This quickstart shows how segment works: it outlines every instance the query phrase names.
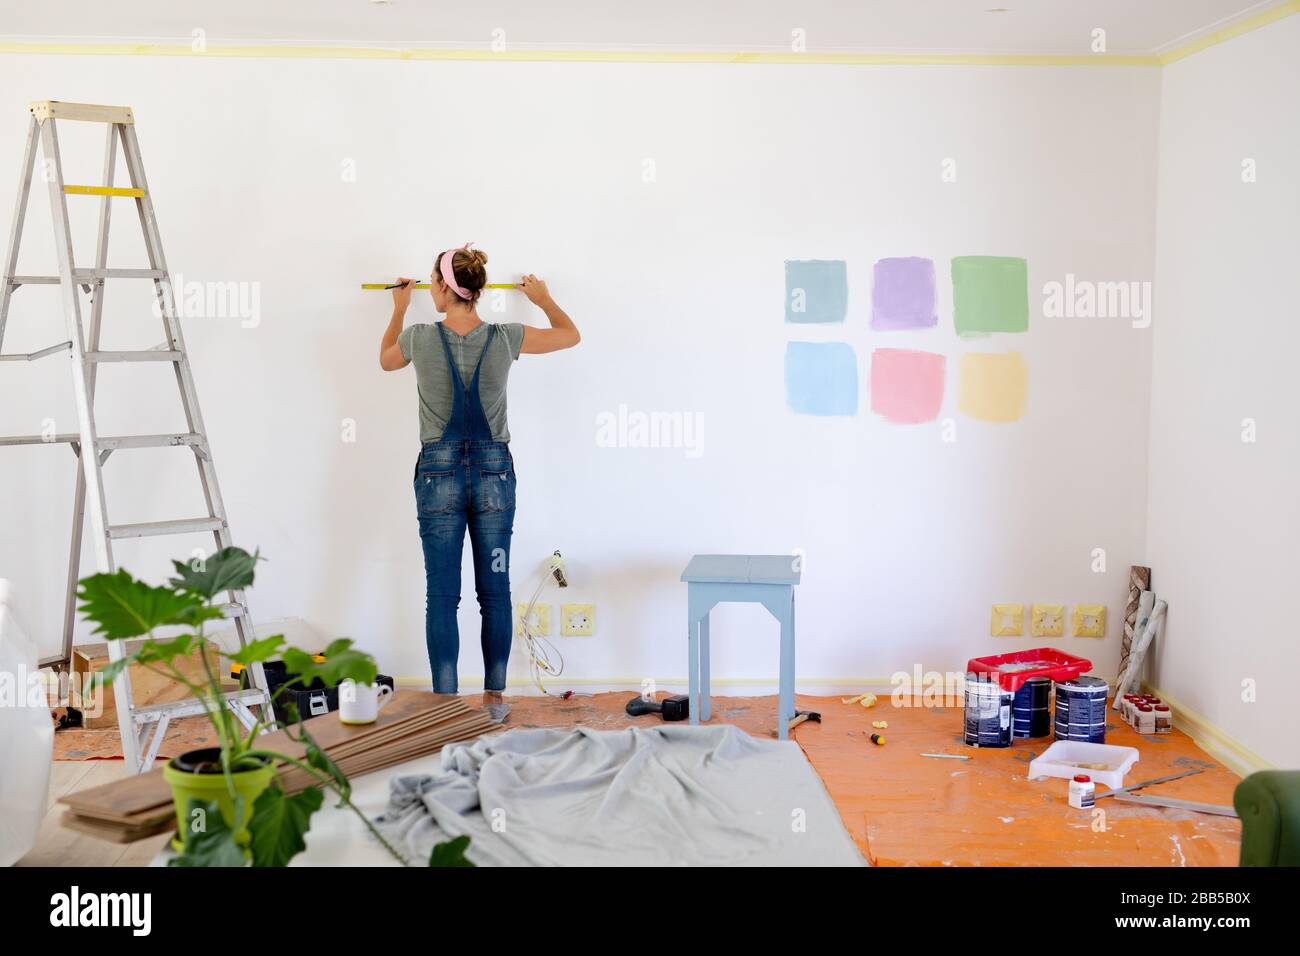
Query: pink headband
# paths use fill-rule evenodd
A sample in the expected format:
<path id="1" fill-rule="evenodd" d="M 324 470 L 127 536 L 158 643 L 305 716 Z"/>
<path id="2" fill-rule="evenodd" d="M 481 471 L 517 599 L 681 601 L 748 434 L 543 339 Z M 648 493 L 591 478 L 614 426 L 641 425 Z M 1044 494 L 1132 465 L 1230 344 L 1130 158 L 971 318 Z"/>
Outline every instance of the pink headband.
<path id="1" fill-rule="evenodd" d="M 440 254 L 439 261 L 439 269 L 446 285 L 462 299 L 468 301 L 472 299 L 472 294 L 461 288 L 456 281 L 453 265 L 454 252 L 458 250 L 453 249 Z M 473 243 L 468 241 L 462 248 L 467 251 Z"/>

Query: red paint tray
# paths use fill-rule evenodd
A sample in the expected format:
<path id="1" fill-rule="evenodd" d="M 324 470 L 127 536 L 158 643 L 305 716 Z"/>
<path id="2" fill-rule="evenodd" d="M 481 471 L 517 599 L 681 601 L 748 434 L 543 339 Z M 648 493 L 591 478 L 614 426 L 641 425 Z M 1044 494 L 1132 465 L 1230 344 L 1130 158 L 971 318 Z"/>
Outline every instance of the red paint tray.
<path id="1" fill-rule="evenodd" d="M 971 659 L 967 663 L 967 672 L 996 675 L 998 681 L 1003 690 L 1016 693 L 1027 680 L 1037 677 L 1046 677 L 1056 681 L 1071 680 L 1092 669 L 1092 664 L 1089 660 L 1062 652 L 1054 648 L 1046 647 Z"/>

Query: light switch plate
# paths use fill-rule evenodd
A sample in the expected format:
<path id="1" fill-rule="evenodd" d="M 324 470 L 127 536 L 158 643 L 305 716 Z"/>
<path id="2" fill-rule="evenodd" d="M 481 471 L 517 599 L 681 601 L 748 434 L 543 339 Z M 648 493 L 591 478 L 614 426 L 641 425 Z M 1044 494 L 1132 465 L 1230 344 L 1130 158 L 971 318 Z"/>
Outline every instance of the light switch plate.
<path id="1" fill-rule="evenodd" d="M 531 622 L 533 626 L 533 633 L 540 636 L 549 636 L 551 632 L 551 604 L 534 604 Z M 515 636 L 523 636 L 522 619 L 528 607 L 527 603 L 516 603 Z"/>
<path id="2" fill-rule="evenodd" d="M 1073 624 L 1072 631 L 1074 637 L 1085 637 L 1100 638 L 1105 636 L 1106 622 L 1106 606 L 1098 604 L 1075 605 L 1073 612 Z"/>
<path id="3" fill-rule="evenodd" d="M 1033 604 L 1032 610 L 1031 634 L 1035 637 L 1058 637 L 1064 635 L 1064 605 L 1058 604 Z"/>
<path id="4" fill-rule="evenodd" d="M 591 636 L 594 630 L 594 604 L 564 604 L 561 608 L 561 636 Z"/>
<path id="5" fill-rule="evenodd" d="M 1022 636 L 1024 631 L 1024 604 L 993 604 L 992 608 L 990 630 L 991 636 Z"/>

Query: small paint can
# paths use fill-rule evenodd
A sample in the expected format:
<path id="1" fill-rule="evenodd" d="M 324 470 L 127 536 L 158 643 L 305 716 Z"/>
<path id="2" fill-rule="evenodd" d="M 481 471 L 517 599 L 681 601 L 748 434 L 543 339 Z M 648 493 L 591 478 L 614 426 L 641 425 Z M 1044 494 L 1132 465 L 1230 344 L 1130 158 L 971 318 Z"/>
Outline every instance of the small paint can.
<path id="1" fill-rule="evenodd" d="M 1013 733 L 1014 738 L 1037 738 L 1049 736 L 1051 729 L 1050 697 L 1052 681 L 1044 676 L 1028 679 L 1015 694 L 1012 707 Z"/>
<path id="2" fill-rule="evenodd" d="M 1104 743 L 1106 723 L 1106 701 L 1109 688 L 1107 682 L 1099 678 L 1083 676 L 1055 684 L 1055 717 L 1054 726 L 1056 739 Z"/>
<path id="3" fill-rule="evenodd" d="M 1170 709 L 1168 705 L 1159 704 L 1154 707 L 1154 732 L 1157 734 L 1168 734 L 1172 732 L 1172 717 Z"/>
<path id="4" fill-rule="evenodd" d="M 1137 711 L 1137 720 L 1135 726 L 1136 731 L 1140 734 L 1155 734 L 1155 715 L 1154 710 L 1150 705 L 1143 703 L 1138 706 Z"/>
<path id="5" fill-rule="evenodd" d="M 965 684 L 964 741 L 967 745 L 979 747 L 1007 747 L 1011 745 L 1012 735 L 1012 704 L 1014 696 L 1010 691 L 1003 690 L 997 681 L 988 679 L 986 675 L 967 673 Z"/>
<path id="6" fill-rule="evenodd" d="M 1089 776 L 1080 774 L 1073 777 L 1069 785 L 1069 800 L 1070 806 L 1080 809 L 1092 808 L 1095 804 L 1095 784 L 1091 780 Z"/>

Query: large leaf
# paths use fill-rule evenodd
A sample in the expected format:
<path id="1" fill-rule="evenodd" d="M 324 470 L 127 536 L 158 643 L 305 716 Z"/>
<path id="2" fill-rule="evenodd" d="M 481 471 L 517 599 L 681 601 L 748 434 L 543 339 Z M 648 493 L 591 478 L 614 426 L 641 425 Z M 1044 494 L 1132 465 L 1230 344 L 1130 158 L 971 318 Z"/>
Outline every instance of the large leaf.
<path id="1" fill-rule="evenodd" d="M 166 587 L 154 587 L 137 580 L 123 569 L 113 574 L 102 573 L 83 578 L 79 583 L 80 612 L 98 625 L 94 632 L 110 639 L 127 639 L 145 634 L 162 625 L 193 625 L 219 611 L 205 607 L 203 599 L 196 594 L 178 593 Z"/>
<path id="2" fill-rule="evenodd" d="M 229 827 L 216 801 L 205 803 L 191 798 L 188 805 L 187 818 L 192 818 L 195 810 L 201 810 L 205 818 L 205 826 L 199 833 L 188 827 L 183 837 L 183 847 L 179 855 L 168 861 L 168 866 L 183 867 L 242 867 L 247 865 L 248 859 L 242 848 L 235 842 L 234 833 Z"/>
<path id="3" fill-rule="evenodd" d="M 376 662 L 370 655 L 352 648 L 352 641 L 348 639 L 339 639 L 330 643 L 323 653 L 326 659 L 323 663 L 315 661 L 313 655 L 296 648 L 286 648 L 281 656 L 290 672 L 301 675 L 304 686 L 308 686 L 317 679 L 327 687 L 335 687 L 344 680 L 351 679 L 360 684 L 372 684 L 378 673 Z"/>
<path id="4" fill-rule="evenodd" d="M 238 651 L 228 656 L 231 661 L 246 665 L 256 662 L 265 662 L 274 656 L 284 644 L 286 640 L 283 635 L 276 635 L 255 640 Z"/>
<path id="5" fill-rule="evenodd" d="M 470 837 L 466 834 L 449 841 L 438 844 L 433 847 L 428 863 L 429 867 L 475 867 L 475 864 L 467 859 L 464 854 L 470 843 Z"/>
<path id="6" fill-rule="evenodd" d="M 304 836 L 309 831 L 311 815 L 322 805 L 323 793 L 318 787 L 312 787 L 288 797 L 277 784 L 268 788 L 257 798 L 249 824 L 254 867 L 283 867 L 306 846 Z"/>
<path id="7" fill-rule="evenodd" d="M 246 589 L 254 582 L 254 567 L 261 557 L 257 554 L 251 555 L 242 549 L 235 547 L 228 547 L 204 559 L 196 559 L 190 562 L 172 561 L 178 575 L 168 582 L 175 588 L 210 600 L 225 591 Z"/>

